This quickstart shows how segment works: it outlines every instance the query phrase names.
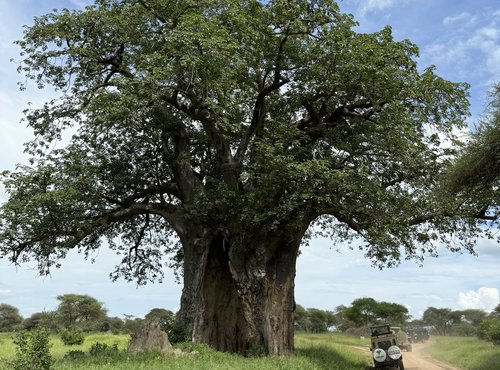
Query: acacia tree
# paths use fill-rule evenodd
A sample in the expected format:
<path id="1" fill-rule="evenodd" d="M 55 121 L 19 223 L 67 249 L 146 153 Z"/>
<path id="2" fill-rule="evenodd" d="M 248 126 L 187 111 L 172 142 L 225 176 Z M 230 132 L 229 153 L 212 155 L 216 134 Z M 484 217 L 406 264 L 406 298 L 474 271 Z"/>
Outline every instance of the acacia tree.
<path id="1" fill-rule="evenodd" d="M 500 199 L 498 189 L 500 182 L 500 83 L 496 83 L 491 92 L 491 101 L 483 117 L 479 122 L 469 141 L 452 165 L 444 178 L 445 188 L 455 196 L 459 197 L 461 201 L 471 214 L 475 214 L 488 226 L 498 225 Z"/>
<path id="2" fill-rule="evenodd" d="M 2 303 L 0 306 L 0 331 L 3 332 L 12 331 L 18 327 L 22 323 L 23 319 L 19 312 L 18 308 L 8 304 Z"/>
<path id="3" fill-rule="evenodd" d="M 379 302 L 372 298 L 365 297 L 354 300 L 349 307 L 342 307 L 341 310 L 343 316 L 348 319 L 352 326 L 357 326 L 359 327 L 372 325 L 380 323 L 389 323 L 393 325 L 404 325 L 409 320 L 410 316 L 408 310 L 405 306 L 396 303 L 384 302 L 385 301 Z"/>
<path id="4" fill-rule="evenodd" d="M 402 256 L 419 258 L 435 251 L 433 244 L 441 236 L 456 229 L 464 239 L 474 225 L 455 221 L 448 204 L 437 207 L 432 194 L 437 176 L 451 151 L 440 146 L 440 138 L 450 137 L 454 128 L 462 126 L 468 108 L 466 85 L 444 81 L 430 67 L 420 72 L 416 65 L 417 47 L 409 41 L 394 41 L 389 26 L 372 34 L 355 33 L 353 17 L 340 13 L 337 4 L 330 0 L 285 1 L 187 0 L 183 2 L 159 0 L 100 0 L 81 11 L 64 10 L 38 17 L 18 43 L 24 52 L 19 71 L 42 87 L 51 85 L 61 92 L 60 98 L 47 102 L 42 108 L 27 110 L 26 121 L 33 129 L 35 137 L 27 146 L 31 163 L 3 176 L 9 199 L 1 209 L 0 244 L 3 254 L 15 262 L 38 261 L 40 272 L 46 273 L 74 247 L 89 256 L 107 239 L 110 247 L 123 254 L 123 261 L 112 274 L 143 282 L 161 277 L 162 257 L 172 253 L 171 264 L 181 267 L 183 283 L 180 318 L 196 342 L 207 342 L 216 349 L 244 353 L 257 346 L 271 354 L 290 354 L 293 350 L 294 268 L 301 243 L 319 229 L 343 241 L 358 235 L 365 243 L 366 256 L 382 266 L 394 266 Z M 51 150 L 69 126 L 75 133 L 66 148 Z"/>
<path id="5" fill-rule="evenodd" d="M 96 299 L 87 295 L 71 294 L 65 294 L 57 297 L 57 299 L 60 303 L 57 309 L 57 313 L 62 324 L 66 328 L 80 327 L 86 330 L 95 330 L 101 326 L 106 317 L 106 310 L 103 306 L 103 304 Z"/>

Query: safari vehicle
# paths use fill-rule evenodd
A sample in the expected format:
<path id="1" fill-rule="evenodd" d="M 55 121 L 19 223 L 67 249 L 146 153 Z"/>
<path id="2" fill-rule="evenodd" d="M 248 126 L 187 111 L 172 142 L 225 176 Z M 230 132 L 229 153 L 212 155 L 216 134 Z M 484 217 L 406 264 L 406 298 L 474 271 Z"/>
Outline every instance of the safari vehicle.
<path id="1" fill-rule="evenodd" d="M 375 368 L 380 369 L 396 368 L 400 370 L 404 370 L 402 351 L 398 346 L 396 335 L 389 325 L 380 325 L 371 327 L 371 350 Z"/>
<path id="2" fill-rule="evenodd" d="M 416 326 L 418 327 L 414 327 L 406 328 L 405 331 L 408 335 L 409 339 L 411 343 L 417 343 L 422 342 L 422 343 L 429 339 L 429 334 L 428 332 L 425 328 Z"/>
<path id="3" fill-rule="evenodd" d="M 400 349 L 409 352 L 413 351 L 412 350 L 412 341 L 408 334 L 399 327 L 390 327 L 390 329 L 396 336 L 396 343 L 399 348 L 400 346 Z"/>

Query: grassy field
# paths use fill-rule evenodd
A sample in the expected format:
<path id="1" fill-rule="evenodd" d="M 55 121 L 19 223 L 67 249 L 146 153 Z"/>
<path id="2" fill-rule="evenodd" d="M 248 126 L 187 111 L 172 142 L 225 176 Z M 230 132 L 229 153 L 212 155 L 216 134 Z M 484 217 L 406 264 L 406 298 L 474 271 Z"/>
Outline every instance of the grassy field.
<path id="1" fill-rule="evenodd" d="M 87 336 L 83 345 L 79 346 L 64 346 L 58 337 L 51 337 L 52 348 L 51 353 L 55 359 L 54 370 L 91 370 L 95 369 L 116 370 L 160 370 L 164 369 L 175 370 L 201 369 L 212 370 L 231 370 L 235 369 L 256 370 L 336 370 L 364 370 L 369 363 L 369 356 L 358 351 L 352 346 L 369 346 L 368 341 L 337 334 L 304 334 L 298 333 L 296 337 L 296 354 L 291 357 L 265 357 L 243 358 L 239 356 L 214 351 L 203 345 L 182 344 L 181 348 L 185 351 L 194 351 L 199 352 L 178 358 L 167 357 L 157 354 L 149 354 L 137 356 L 131 356 L 124 351 L 129 339 L 128 335 L 95 334 Z M 84 359 L 74 360 L 63 359 L 66 352 L 78 350 L 87 352 L 92 344 L 97 342 L 112 345 L 116 344 L 121 351 L 113 357 L 92 357 L 87 355 Z M 14 357 L 16 348 L 12 342 L 12 334 L 2 333 L 0 337 L 0 369 L 9 369 L 8 361 Z"/>
<path id="2" fill-rule="evenodd" d="M 426 352 L 436 359 L 449 363 L 463 370 L 495 370 L 500 369 L 500 347 L 488 342 L 480 340 L 474 337 L 432 337 L 431 341 L 426 348 Z"/>
<path id="3" fill-rule="evenodd" d="M 214 351 L 203 345 L 183 344 L 179 346 L 185 352 L 197 351 L 197 354 L 191 354 L 178 358 L 174 358 L 152 353 L 138 356 L 132 356 L 125 352 L 130 337 L 126 335 L 94 334 L 86 336 L 84 344 L 77 346 L 64 346 L 59 337 L 51 336 L 51 353 L 55 361 L 53 370 L 92 370 L 96 369 L 115 370 L 186 370 L 190 369 L 213 370 L 231 370 L 235 369 L 258 370 L 365 370 L 370 361 L 369 353 L 363 353 L 353 347 L 369 347 L 369 341 L 339 334 L 312 334 L 298 333 L 295 340 L 296 344 L 295 355 L 290 357 L 263 357 L 243 358 L 239 356 Z M 452 364 L 461 370 L 496 370 L 500 368 L 500 347 L 476 338 L 454 337 L 433 337 L 425 349 L 433 358 Z M 10 369 L 9 361 L 15 357 L 16 348 L 12 341 L 12 333 L 0 333 L 0 370 Z M 96 342 L 110 346 L 117 345 L 120 351 L 112 356 L 88 356 L 89 348 Z M 84 358 L 75 360 L 64 359 L 65 354 L 70 351 L 82 351 L 88 354 Z"/>

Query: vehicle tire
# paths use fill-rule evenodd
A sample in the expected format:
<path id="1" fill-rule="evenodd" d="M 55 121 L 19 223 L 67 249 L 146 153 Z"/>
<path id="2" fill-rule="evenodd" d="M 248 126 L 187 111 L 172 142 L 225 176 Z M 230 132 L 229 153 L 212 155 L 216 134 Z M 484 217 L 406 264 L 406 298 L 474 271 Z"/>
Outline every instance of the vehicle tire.
<path id="1" fill-rule="evenodd" d="M 404 365 L 402 360 L 400 360 L 399 363 L 398 368 L 399 366 L 399 370 L 404 370 Z"/>

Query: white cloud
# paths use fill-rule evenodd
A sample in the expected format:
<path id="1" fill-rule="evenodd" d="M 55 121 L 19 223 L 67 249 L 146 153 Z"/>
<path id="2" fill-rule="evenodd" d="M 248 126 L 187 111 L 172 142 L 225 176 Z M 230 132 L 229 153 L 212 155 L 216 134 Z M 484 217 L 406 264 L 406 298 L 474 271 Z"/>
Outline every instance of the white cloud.
<path id="1" fill-rule="evenodd" d="M 484 81 L 485 85 L 489 85 L 493 82 L 500 80 L 500 17 L 491 17 L 491 13 L 483 11 L 476 14 L 465 12 L 458 15 L 444 18 L 443 22 L 447 27 L 443 29 L 439 37 L 431 44 L 422 49 L 422 55 L 427 64 L 436 64 L 460 80 L 464 80 L 477 86 L 477 81 Z"/>
<path id="2" fill-rule="evenodd" d="M 361 8 L 361 14 L 365 14 L 371 11 L 374 11 L 386 9 L 391 7 L 399 1 L 397 0 L 365 0 Z"/>
<path id="3" fill-rule="evenodd" d="M 499 291 L 495 288 L 481 287 L 476 291 L 460 292 L 458 296 L 458 303 L 461 308 L 466 309 L 481 309 L 486 311 L 490 311 L 494 309 L 500 302 L 500 298 Z"/>
<path id="4" fill-rule="evenodd" d="M 466 12 L 463 12 L 457 15 L 445 17 L 442 23 L 445 25 L 448 25 L 459 22 L 473 23 L 475 19 L 470 13 Z"/>

